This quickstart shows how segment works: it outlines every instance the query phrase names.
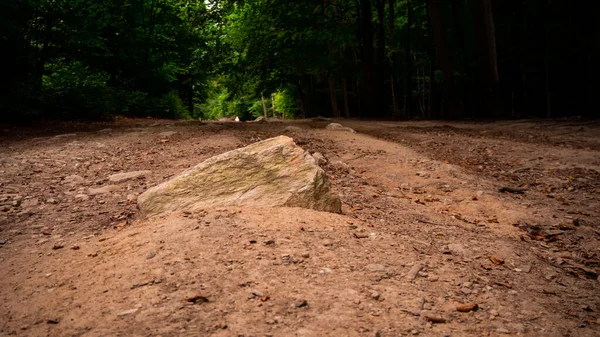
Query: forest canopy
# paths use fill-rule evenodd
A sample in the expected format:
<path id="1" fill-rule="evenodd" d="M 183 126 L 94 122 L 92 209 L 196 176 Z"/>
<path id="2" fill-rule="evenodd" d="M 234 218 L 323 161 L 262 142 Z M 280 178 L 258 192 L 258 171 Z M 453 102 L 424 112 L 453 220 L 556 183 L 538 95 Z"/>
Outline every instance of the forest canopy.
<path id="1" fill-rule="evenodd" d="M 260 0 L 230 1 L 160 0 L 0 0 L 0 45 L 4 56 L 0 106 L 4 121 L 24 121 L 42 118 L 87 119 L 110 118 L 117 115 L 207 119 L 235 116 L 248 120 L 262 115 L 287 119 L 314 116 L 409 119 L 414 118 L 500 118 L 596 116 L 593 98 L 598 88 L 598 69 L 592 63 L 599 58 L 599 30 L 590 10 L 578 2 L 550 0 L 306 0 L 290 1 Z"/>

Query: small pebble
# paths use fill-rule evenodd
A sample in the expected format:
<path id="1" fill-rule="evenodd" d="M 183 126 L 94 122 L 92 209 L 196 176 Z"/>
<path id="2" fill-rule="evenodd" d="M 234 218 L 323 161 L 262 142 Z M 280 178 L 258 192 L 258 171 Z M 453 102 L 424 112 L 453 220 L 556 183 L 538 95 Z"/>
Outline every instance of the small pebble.
<path id="1" fill-rule="evenodd" d="M 146 257 L 146 259 L 151 259 L 156 256 L 156 253 L 153 252 L 149 253 Z"/>
<path id="2" fill-rule="evenodd" d="M 333 241 L 328 239 L 327 239 L 323 241 L 323 245 L 326 246 L 331 246 L 333 245 Z"/>

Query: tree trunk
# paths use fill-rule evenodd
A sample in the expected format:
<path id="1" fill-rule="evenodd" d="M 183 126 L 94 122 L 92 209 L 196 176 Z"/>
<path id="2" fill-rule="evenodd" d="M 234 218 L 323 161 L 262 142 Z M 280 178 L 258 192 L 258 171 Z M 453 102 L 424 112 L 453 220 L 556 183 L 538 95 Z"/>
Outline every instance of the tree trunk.
<path id="1" fill-rule="evenodd" d="M 376 56 L 376 66 L 377 64 L 375 79 L 377 89 L 377 92 L 385 92 L 385 83 L 383 74 L 385 73 L 387 64 L 384 60 L 385 60 L 385 39 L 386 41 L 385 32 L 385 0 L 376 0 L 376 8 L 378 20 L 377 29 L 377 40 L 378 44 Z M 378 99 L 376 106 L 378 115 L 383 113 L 384 107 L 385 105 L 381 99 Z"/>
<path id="2" fill-rule="evenodd" d="M 431 118 L 432 116 L 432 103 L 433 105 L 432 99 L 433 95 L 434 75 L 434 68 L 432 64 L 434 60 L 432 60 L 429 65 L 429 74 L 428 97 L 427 114 L 427 118 Z"/>
<path id="3" fill-rule="evenodd" d="M 446 113 L 453 117 L 456 112 L 455 101 L 453 95 L 453 75 L 452 62 L 449 54 L 446 48 L 444 38 L 444 29 L 440 10 L 441 0 L 428 0 L 430 21 L 436 49 L 438 63 L 442 71 L 443 75 L 442 107 L 442 118 Z"/>
<path id="4" fill-rule="evenodd" d="M 551 0 L 548 0 L 546 9 L 544 13 L 546 17 L 545 20 L 545 81 L 546 103 L 546 118 L 551 118 L 552 114 L 551 103 L 551 95 L 550 72 L 550 55 L 549 51 L 550 41 L 550 13 Z"/>
<path id="5" fill-rule="evenodd" d="M 300 106 L 301 118 L 304 119 L 307 117 L 307 108 L 305 100 L 302 89 L 302 85 L 301 80 L 299 77 L 297 84 L 298 98 L 299 96 Z"/>
<path id="6" fill-rule="evenodd" d="M 497 66 L 496 43 L 491 0 L 471 0 L 476 32 L 480 63 L 480 79 L 481 83 L 480 87 L 483 91 L 481 94 L 485 101 L 483 105 L 488 111 L 487 117 L 501 117 L 501 107 L 500 96 L 498 90 L 498 71 Z"/>
<path id="7" fill-rule="evenodd" d="M 344 116 L 345 118 L 349 118 L 350 117 L 350 113 L 348 101 L 348 98 L 347 81 L 345 77 L 343 80 L 343 88 L 344 106 Z"/>
<path id="8" fill-rule="evenodd" d="M 465 44 L 464 21 L 464 0 L 452 0 L 451 5 L 453 19 L 455 28 L 454 31 L 454 38 L 457 49 L 456 55 L 458 56 L 457 60 L 456 71 L 467 74 L 470 73 L 468 66 L 472 58 L 468 53 Z M 467 115 L 465 109 L 467 106 L 467 101 L 469 97 L 477 95 L 477 93 L 470 93 L 471 86 L 469 86 L 469 82 L 462 78 L 460 82 L 456 84 L 457 80 L 455 77 L 454 89 L 455 87 L 457 102 L 457 108 L 463 115 L 460 117 L 466 117 Z"/>
<path id="9" fill-rule="evenodd" d="M 523 0 L 517 0 L 513 8 L 513 11 L 509 34 L 512 48 L 510 71 L 510 77 L 505 83 L 510 86 L 511 92 L 511 116 L 514 118 L 519 118 L 523 109 L 524 86 L 523 81 L 523 76 L 521 68 L 522 63 L 521 58 L 521 41 L 522 35 L 521 27 L 524 26 L 523 5 Z"/>
<path id="10" fill-rule="evenodd" d="M 52 37 L 53 19 L 49 13 L 45 19 L 45 28 L 43 34 L 43 43 L 41 49 L 39 53 L 39 57 L 35 66 L 34 79 L 35 79 L 33 88 L 35 93 L 37 94 L 41 92 L 43 85 L 43 77 L 45 69 L 45 65 L 50 58 L 50 52 L 49 48 Z"/>
<path id="11" fill-rule="evenodd" d="M 265 100 L 264 95 L 261 95 L 262 104 L 263 106 L 264 118 L 267 119 L 268 117 L 268 113 L 267 106 Z"/>
<path id="12" fill-rule="evenodd" d="M 410 0 L 406 1 L 407 10 L 406 8 L 407 26 L 407 34 L 405 48 L 405 60 L 404 83 L 404 108 L 403 106 L 404 115 L 408 118 L 410 118 L 411 112 L 410 106 L 411 82 L 412 59 L 411 50 L 411 15 Z"/>
<path id="13" fill-rule="evenodd" d="M 396 87 L 395 83 L 396 81 L 394 74 L 395 60 L 396 54 L 394 50 L 394 46 L 391 45 L 391 41 L 393 41 L 394 34 L 395 28 L 395 9 L 394 5 L 397 0 L 389 0 L 389 28 L 390 36 L 388 40 L 390 41 L 390 81 L 391 90 L 392 106 L 394 113 L 398 111 L 398 102 L 396 92 Z"/>
<path id="14" fill-rule="evenodd" d="M 192 81 L 191 77 L 190 77 L 186 86 L 187 94 L 187 104 L 189 112 L 191 117 L 194 118 L 194 105 L 193 101 L 194 97 L 194 93 Z"/>
<path id="15" fill-rule="evenodd" d="M 340 117 L 340 112 L 338 107 L 336 91 L 335 90 L 336 85 L 335 84 L 335 79 L 331 71 L 330 71 L 328 80 L 330 99 L 332 115 L 334 117 Z M 327 0 L 323 0 L 323 12 L 324 22 L 327 23 L 328 21 L 328 14 L 327 9 L 328 5 Z M 328 43 L 328 54 L 331 55 L 333 48 L 331 39 Z M 335 24 L 338 24 L 335 18 L 337 15 L 337 8 L 334 0 L 334 15 L 335 13 L 334 20 Z"/>
<path id="16" fill-rule="evenodd" d="M 377 51 L 377 58 L 376 62 L 381 70 L 384 64 L 385 50 L 385 0 L 376 0 L 376 7 L 378 20 L 377 29 L 378 44 Z"/>
<path id="17" fill-rule="evenodd" d="M 336 91 L 335 90 L 335 80 L 334 78 L 330 76 L 329 79 L 329 89 L 332 114 L 333 117 L 340 117 L 340 112 L 338 107 Z"/>
<path id="18" fill-rule="evenodd" d="M 370 0 L 360 0 L 360 9 L 359 22 L 362 47 L 362 57 L 364 76 L 364 82 L 366 102 L 362 103 L 366 105 L 361 110 L 361 115 L 372 115 L 377 109 L 377 95 L 375 79 L 374 62 L 374 55 L 372 19 L 372 8 Z"/>

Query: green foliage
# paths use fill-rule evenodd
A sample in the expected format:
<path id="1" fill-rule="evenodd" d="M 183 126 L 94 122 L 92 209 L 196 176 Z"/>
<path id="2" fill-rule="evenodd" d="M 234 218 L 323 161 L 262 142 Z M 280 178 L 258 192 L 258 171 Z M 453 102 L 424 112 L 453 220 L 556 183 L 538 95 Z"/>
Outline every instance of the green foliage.
<path id="1" fill-rule="evenodd" d="M 130 91 L 112 87 L 106 85 L 109 75 L 103 72 L 91 69 L 80 62 L 71 62 L 61 59 L 47 65 L 48 74 L 43 77 L 42 97 L 45 105 L 43 110 L 49 117 L 69 119 L 106 119 L 115 114 L 127 114 L 131 108 L 143 100 L 145 95 L 138 91 Z"/>
<path id="2" fill-rule="evenodd" d="M 300 113 L 299 104 L 297 96 L 290 93 L 294 89 L 286 88 L 274 94 L 274 104 L 278 113 L 284 113 L 286 119 L 293 119 L 297 117 Z"/>
<path id="3" fill-rule="evenodd" d="M 134 108 L 137 112 L 141 111 L 150 116 L 174 119 L 189 119 L 193 118 L 176 91 L 172 91 L 157 97 L 149 97 L 142 101 L 136 106 Z"/>
<path id="4" fill-rule="evenodd" d="M 14 76 L 5 76 L 0 79 L 3 90 L 0 102 L 3 111 L 18 110 L 40 117 L 81 118 L 104 118 L 115 114 L 148 115 L 177 118 L 189 116 L 198 98 L 204 97 L 203 89 L 213 70 L 216 44 L 211 42 L 215 37 L 213 23 L 219 18 L 208 11 L 203 1 L 180 0 L 135 0 L 131 1 L 113 0 L 102 1 L 80 0 L 23 0 L 0 3 L 0 20 L 3 31 L 2 48 L 11 49 Z"/>

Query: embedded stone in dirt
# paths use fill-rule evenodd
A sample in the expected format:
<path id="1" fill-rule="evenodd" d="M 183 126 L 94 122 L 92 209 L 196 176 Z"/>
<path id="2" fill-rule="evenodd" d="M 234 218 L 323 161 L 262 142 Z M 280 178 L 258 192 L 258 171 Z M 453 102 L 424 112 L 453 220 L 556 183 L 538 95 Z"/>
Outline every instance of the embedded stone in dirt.
<path id="1" fill-rule="evenodd" d="M 283 130 L 286 132 L 301 132 L 305 129 L 300 128 L 302 127 L 294 126 L 288 126 Z"/>
<path id="2" fill-rule="evenodd" d="M 159 133 L 159 136 L 164 137 L 170 137 L 178 133 L 174 131 L 165 131 L 167 132 L 163 132 Z"/>
<path id="3" fill-rule="evenodd" d="M 342 126 L 341 124 L 337 123 L 331 123 L 326 126 L 326 129 L 331 130 L 345 131 L 353 133 L 356 133 L 356 131 L 351 128 Z"/>
<path id="4" fill-rule="evenodd" d="M 77 184 L 82 183 L 86 180 L 84 178 L 78 175 L 71 175 L 64 178 L 63 184 Z"/>
<path id="5" fill-rule="evenodd" d="M 89 195 L 93 196 L 103 194 L 109 193 L 117 188 L 113 185 L 108 185 L 103 187 L 97 188 L 90 188 L 88 192 L 90 194 Z"/>
<path id="6" fill-rule="evenodd" d="M 114 183 L 118 183 L 144 176 L 151 174 L 151 171 L 147 170 L 143 170 L 145 171 L 136 171 L 120 173 L 114 174 L 108 177 L 109 181 Z"/>
<path id="7" fill-rule="evenodd" d="M 193 211 L 212 206 L 300 207 L 337 213 L 341 213 L 341 202 L 339 197 L 330 191 L 330 184 L 325 173 L 316 163 L 309 153 L 296 145 L 290 137 L 280 136 L 259 142 L 213 157 L 182 173 L 171 180 L 149 189 L 138 197 L 138 204 L 141 211 L 147 215 L 153 216 L 161 213 L 177 211 Z"/>

